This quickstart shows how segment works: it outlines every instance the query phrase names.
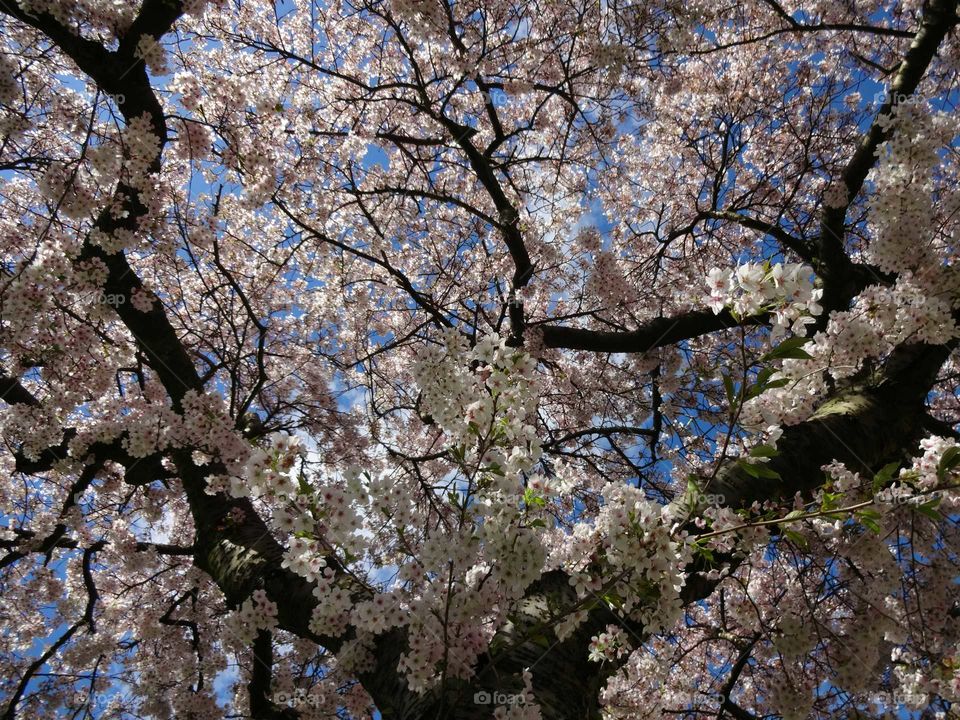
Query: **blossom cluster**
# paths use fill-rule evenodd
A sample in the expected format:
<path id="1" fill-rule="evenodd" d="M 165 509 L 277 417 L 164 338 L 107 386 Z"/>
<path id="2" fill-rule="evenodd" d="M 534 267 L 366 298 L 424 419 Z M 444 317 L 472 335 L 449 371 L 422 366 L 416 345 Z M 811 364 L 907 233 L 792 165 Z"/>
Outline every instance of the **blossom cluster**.
<path id="1" fill-rule="evenodd" d="M 912 458 L 910 463 L 903 468 L 890 486 L 879 490 L 875 498 L 878 503 L 897 506 L 931 502 L 938 504 L 945 510 L 950 510 L 960 504 L 960 494 L 956 490 L 955 470 L 957 462 L 951 462 L 951 457 L 960 452 L 960 446 L 955 439 L 933 435 L 922 439 L 919 443 L 921 454 Z"/>
<path id="2" fill-rule="evenodd" d="M 235 497 L 257 497 L 267 495 L 278 497 L 282 499 L 292 499 L 299 492 L 299 486 L 294 476 L 296 463 L 302 452 L 300 438 L 284 433 L 274 433 L 268 439 L 269 443 L 266 447 L 255 449 L 246 460 L 243 474 L 230 477 L 230 494 Z M 296 528 L 301 520 L 290 513 L 276 518 L 282 523 L 291 522 L 291 529 Z"/>
<path id="3" fill-rule="evenodd" d="M 627 303 L 636 298 L 636 291 L 630 284 L 625 269 L 618 261 L 616 256 L 608 250 L 595 250 L 594 255 L 594 260 L 589 278 L 585 288 L 585 293 L 600 300 L 604 308 L 610 308 Z"/>
<path id="4" fill-rule="evenodd" d="M 392 0 L 391 8 L 395 14 L 409 24 L 411 28 L 427 37 L 439 36 L 446 23 L 446 19 L 441 3 L 437 0 Z"/>
<path id="5" fill-rule="evenodd" d="M 162 45 L 152 36 L 145 33 L 141 37 L 136 50 L 136 57 L 143 60 L 151 72 L 156 75 L 163 75 L 167 74 L 168 70 L 165 51 Z"/>
<path id="6" fill-rule="evenodd" d="M 277 626 L 277 604 L 269 598 L 264 590 L 258 589 L 253 592 L 228 619 L 228 623 L 235 639 L 246 645 L 251 644 L 260 630 L 271 630 Z"/>
<path id="7" fill-rule="evenodd" d="M 615 71 L 619 71 L 628 60 L 628 54 L 627 49 L 624 45 L 613 42 L 595 42 L 590 48 L 590 56 L 592 63 L 601 68 L 606 68 Z"/>
<path id="8" fill-rule="evenodd" d="M 303 450 L 297 438 L 278 433 L 252 452 L 232 475 L 212 480 L 209 492 L 225 491 L 236 497 L 250 497 L 270 508 L 267 524 L 287 540 L 282 565 L 313 583 L 317 603 L 309 627 L 320 636 L 341 636 L 350 626 L 370 639 L 399 626 L 407 626 L 407 647 L 398 665 L 412 689 L 423 692 L 439 680 L 441 663 L 446 677 L 470 678 L 501 616 L 542 573 L 547 553 L 540 532 L 530 524 L 542 515 L 544 497 L 555 491 L 537 476 L 529 477 L 526 489 L 523 480 L 539 457 L 539 445 L 529 420 L 537 401 L 533 359 L 494 336 L 481 338 L 471 347 L 460 334 L 450 331 L 443 347 L 421 355 L 414 364 L 422 412 L 432 416 L 467 477 L 453 494 L 460 520 L 445 533 L 439 529 L 421 536 L 407 483 L 392 472 L 370 473 L 351 467 L 338 478 L 320 478 L 299 468 Z M 343 557 L 363 558 L 373 550 L 369 533 L 384 534 L 384 519 L 402 541 L 404 562 L 394 587 L 377 590 L 359 586 L 330 562 L 329 548 L 336 547 Z M 356 657 L 366 657 L 364 646 L 356 645 Z"/>
<path id="9" fill-rule="evenodd" d="M 673 537 L 671 530 L 673 509 L 648 500 L 640 489 L 627 485 L 615 485 L 604 489 L 602 505 L 592 525 L 578 523 L 570 534 L 562 538 L 548 560 L 548 566 L 558 565 L 568 569 L 570 583 L 579 598 L 612 599 L 618 611 L 654 633 L 673 624 L 681 609 L 680 592 L 685 582 L 684 569 L 691 552 L 684 541 Z M 565 637 L 585 619 L 584 611 L 569 614 L 557 628 L 558 637 Z"/>
<path id="10" fill-rule="evenodd" d="M 951 144 L 960 131 L 953 113 L 936 111 L 921 103 L 906 102 L 897 104 L 889 115 L 881 118 L 882 128 L 891 135 L 877 150 L 878 160 L 871 173 L 875 188 L 870 204 L 870 224 L 872 232 L 868 255 L 880 269 L 890 273 L 921 272 L 937 269 L 943 259 L 936 242 L 937 224 L 933 209 L 935 180 L 934 172 L 941 164 L 940 152 Z"/>
<path id="11" fill-rule="evenodd" d="M 523 692 L 512 698 L 513 702 L 494 708 L 493 720 L 541 720 L 542 716 L 541 709 L 535 701 L 533 690 L 533 675 L 529 668 L 525 668 L 522 674 L 523 686 Z"/>
<path id="12" fill-rule="evenodd" d="M 588 649 L 588 659 L 594 662 L 600 662 L 617 660 L 627 655 L 632 648 L 625 630 L 620 626 L 609 624 L 600 635 L 592 637 Z"/>
<path id="13" fill-rule="evenodd" d="M 953 317 L 951 299 L 929 295 L 910 273 L 906 273 L 891 287 L 879 285 L 868 286 L 855 300 L 851 310 L 833 313 L 825 331 L 818 333 L 803 348 L 808 357 L 785 359 L 770 381 L 787 381 L 746 402 L 741 419 L 746 426 L 759 427 L 781 424 L 795 424 L 809 418 L 828 389 L 827 376 L 837 380 L 854 376 L 870 358 L 882 358 L 898 344 L 908 341 L 936 344 L 948 342 L 960 334 L 960 329 Z"/>
<path id="14" fill-rule="evenodd" d="M 156 133 L 149 115 L 145 113 L 140 116 L 131 119 L 124 130 L 122 137 L 125 157 L 124 166 L 127 181 L 141 193 L 141 201 L 146 204 L 147 198 L 143 197 L 144 193 L 150 193 L 154 188 L 155 182 L 150 176 L 151 165 L 156 159 L 160 151 L 162 140 Z"/>
<path id="15" fill-rule="evenodd" d="M 707 278 L 709 295 L 706 299 L 708 305 L 716 314 L 727 307 L 739 317 L 745 317 L 768 311 L 772 313 L 774 321 L 773 340 L 783 336 L 788 329 L 797 334 L 802 334 L 804 326 L 814 322 L 814 318 L 823 311 L 819 303 L 823 290 L 814 287 L 812 279 L 813 271 L 809 266 L 796 263 L 777 263 L 770 265 L 747 262 L 733 270 L 717 268 L 710 269 Z"/>
<path id="16" fill-rule="evenodd" d="M 19 70 L 19 66 L 14 56 L 8 55 L 4 53 L 0 53 L 0 105 L 11 103 L 16 99 L 18 90 L 17 77 Z"/>
<path id="17" fill-rule="evenodd" d="M 421 390 L 422 407 L 444 432 L 448 445 L 465 447 L 465 462 L 472 462 L 478 444 L 484 446 L 482 465 L 496 469 L 490 480 L 499 488 L 515 492 L 517 474 L 530 469 L 541 455 L 540 441 L 530 422 L 538 397 L 534 372 L 536 363 L 529 355 L 507 346 L 506 339 L 493 335 L 483 336 L 471 347 L 463 334 L 452 328 L 443 334 L 443 346 L 426 350 L 414 361 L 412 372 Z"/>

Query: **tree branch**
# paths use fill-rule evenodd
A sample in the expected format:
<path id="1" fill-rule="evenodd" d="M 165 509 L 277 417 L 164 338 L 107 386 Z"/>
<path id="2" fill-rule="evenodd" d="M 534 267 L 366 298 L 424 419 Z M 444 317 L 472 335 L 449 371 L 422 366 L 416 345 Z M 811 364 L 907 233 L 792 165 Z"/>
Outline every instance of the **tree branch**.
<path id="1" fill-rule="evenodd" d="M 859 291 L 851 261 L 845 250 L 845 226 L 847 210 L 860 191 L 867 176 L 877 159 L 876 152 L 879 146 L 891 136 L 892 131 L 885 128 L 885 122 L 891 115 L 895 107 L 908 99 L 916 90 L 942 41 L 958 21 L 956 0 L 933 0 L 925 5 L 920 26 L 891 83 L 888 95 L 870 128 L 862 138 L 858 147 L 838 180 L 846 187 L 846 200 L 840 207 L 824 207 L 822 211 L 816 270 L 824 280 L 823 313 L 821 325 L 825 324 L 831 311 L 846 309 L 849 302 Z"/>
<path id="2" fill-rule="evenodd" d="M 606 331 L 551 325 L 536 326 L 543 334 L 544 347 L 610 353 L 644 353 L 653 349 L 710 333 L 746 325 L 759 326 L 767 323 L 769 314 L 748 317 L 738 321 L 727 309 L 716 314 L 709 310 L 694 310 L 670 317 L 658 317 L 631 331 Z"/>

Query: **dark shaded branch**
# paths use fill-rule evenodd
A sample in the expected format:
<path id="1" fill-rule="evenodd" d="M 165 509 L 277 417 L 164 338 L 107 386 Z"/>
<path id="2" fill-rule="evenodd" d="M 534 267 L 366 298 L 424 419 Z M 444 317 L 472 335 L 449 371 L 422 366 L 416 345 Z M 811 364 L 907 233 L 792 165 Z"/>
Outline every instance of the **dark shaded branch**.
<path id="1" fill-rule="evenodd" d="M 758 232 L 773 238 L 783 247 L 790 250 L 805 261 L 811 263 L 815 261 L 815 250 L 805 239 L 796 237 L 777 225 L 758 218 L 751 217 L 738 212 L 717 210 L 713 211 L 704 211 L 699 213 L 702 218 L 729 221 L 741 226 Z"/>
<path id="2" fill-rule="evenodd" d="M 195 621 L 181 618 L 173 618 L 173 612 L 179 608 L 189 598 L 195 605 L 198 592 L 196 586 L 188 592 L 182 595 L 173 602 L 158 620 L 161 625 L 187 628 L 191 634 L 191 645 L 197 659 L 198 672 L 197 691 L 201 690 L 204 684 L 203 667 L 203 656 L 199 628 Z"/>
<path id="3" fill-rule="evenodd" d="M 722 705 L 722 709 L 738 720 L 757 720 L 757 717 L 745 710 L 735 703 L 727 698 L 725 698 Z"/>
<path id="4" fill-rule="evenodd" d="M 780 474 L 780 479 L 756 478 L 743 471 L 735 462 L 725 465 L 710 484 L 708 492 L 722 495 L 726 505 L 737 509 L 770 499 L 788 499 L 797 493 L 808 494 L 824 482 L 822 466 L 835 460 L 843 462 L 849 469 L 869 475 L 887 462 L 900 458 L 910 444 L 920 439 L 926 414 L 925 399 L 940 367 L 950 353 L 953 346 L 915 344 L 898 346 L 877 373 L 839 392 L 821 405 L 807 421 L 785 428 L 777 445 L 778 455 L 770 459 L 766 467 Z"/>
<path id="5" fill-rule="evenodd" d="M 461 125 L 441 114 L 435 118 L 446 127 L 466 156 L 473 171 L 490 197 L 499 215 L 498 227 L 514 264 L 514 272 L 511 282 L 511 291 L 509 299 L 509 315 L 513 334 L 517 339 L 522 334 L 525 322 L 523 307 L 515 292 L 525 287 L 533 277 L 534 268 L 519 228 L 519 213 L 506 196 L 489 160 L 470 140 L 476 132 L 470 127 Z"/>
<path id="6" fill-rule="evenodd" d="M 14 720 L 16 716 L 16 709 L 22 698 L 28 685 L 35 675 L 44 665 L 53 656 L 74 636 L 79 629 L 86 625 L 91 633 L 95 631 L 93 616 L 96 602 L 99 596 L 93 581 L 90 565 L 95 549 L 89 548 L 84 551 L 82 562 L 84 580 L 88 594 L 88 598 L 83 617 L 74 623 L 64 632 L 41 654 L 27 667 L 7 705 L 2 720 Z"/>
<path id="7" fill-rule="evenodd" d="M 926 430 L 932 433 L 943 437 L 947 437 L 960 440 L 960 434 L 951 423 L 941 420 L 928 413 L 922 420 L 923 426 Z"/>
<path id="8" fill-rule="evenodd" d="M 22 404 L 37 408 L 41 403 L 20 383 L 18 379 L 9 377 L 5 375 L 0 375 L 0 399 L 9 404 Z"/>
<path id="9" fill-rule="evenodd" d="M 252 645 L 252 664 L 251 677 L 247 686 L 252 717 L 256 720 L 295 720 L 300 716 L 298 712 L 292 708 L 280 707 L 272 701 L 271 691 L 273 660 L 273 653 L 272 634 L 266 630 L 260 630 L 257 635 Z"/>
<path id="10" fill-rule="evenodd" d="M 543 342 L 546 347 L 609 353 L 643 353 L 653 349 L 710 333 L 745 325 L 757 326 L 767 324 L 768 314 L 747 317 L 739 321 L 726 309 L 717 314 L 709 310 L 696 310 L 669 317 L 654 318 L 635 330 L 629 331 L 606 331 L 550 325 L 536 326 L 543 334 Z"/>
<path id="11" fill-rule="evenodd" d="M 909 38 L 914 35 L 909 31 L 883 27 L 864 25 L 856 23 L 823 23 L 809 24 L 798 21 L 775 0 L 763 0 L 763 2 L 775 12 L 777 16 L 786 22 L 790 30 L 802 32 L 807 31 L 832 30 L 860 32 L 885 36 L 904 38 Z"/>
<path id="12" fill-rule="evenodd" d="M 838 180 L 844 184 L 847 193 L 845 202 L 839 207 L 824 207 L 822 211 L 817 264 L 815 268 L 824 281 L 824 293 L 822 303 L 825 311 L 820 323 L 825 324 L 829 312 L 846 308 L 851 298 L 859 292 L 851 269 L 852 263 L 845 249 L 845 226 L 847 210 L 860 191 L 869 172 L 876 162 L 878 147 L 892 135 L 892 129 L 886 128 L 886 122 L 896 106 L 909 100 L 919 85 L 938 48 L 948 33 L 958 22 L 956 0 L 933 0 L 925 5 L 920 26 L 890 85 L 888 96 L 867 133 L 862 137 L 858 147 Z"/>
<path id="13" fill-rule="evenodd" d="M 191 546 L 182 546 L 166 543 L 158 543 L 139 541 L 135 545 L 137 552 L 155 552 L 161 555 L 188 557 L 194 555 L 195 549 Z M 0 539 L 0 548 L 9 549 L 19 548 L 24 541 L 30 541 L 36 537 L 36 532 L 20 528 L 14 528 L 10 531 L 17 535 L 17 539 Z M 72 538 L 62 537 L 50 546 L 56 549 L 76 549 L 80 547 L 79 540 Z M 95 552 L 101 550 L 111 543 L 106 540 L 100 540 L 88 546 Z M 48 552 L 44 547 L 37 547 L 29 552 Z M 24 552 L 23 557 L 28 553 Z"/>
<path id="14" fill-rule="evenodd" d="M 612 426 L 603 426 L 588 428 L 581 430 L 567 433 L 560 437 L 545 443 L 544 446 L 549 446 L 560 445 L 579 438 L 587 436 L 603 436 L 607 437 L 618 434 L 631 435 L 638 435 L 650 437 L 656 437 L 657 433 L 653 428 L 642 428 L 631 426 L 614 425 Z"/>
<path id="15" fill-rule="evenodd" d="M 722 717 L 723 711 L 727 711 L 736 718 L 746 717 L 753 718 L 753 716 L 731 701 L 730 696 L 743 671 L 746 667 L 755 645 L 760 636 L 756 634 L 741 651 L 736 662 L 731 669 L 728 677 L 720 691 L 722 699 L 721 711 L 718 716 L 718 720 Z"/>

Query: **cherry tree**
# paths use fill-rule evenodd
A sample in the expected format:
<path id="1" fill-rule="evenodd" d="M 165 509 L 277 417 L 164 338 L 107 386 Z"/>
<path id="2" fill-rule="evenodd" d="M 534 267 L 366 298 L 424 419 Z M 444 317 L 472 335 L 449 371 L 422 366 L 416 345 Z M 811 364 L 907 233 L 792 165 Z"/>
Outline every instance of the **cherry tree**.
<path id="1" fill-rule="evenodd" d="M 443 0 L 0 0 L 0 407 L 2 529 L 0 533 L 0 710 L 5 718 L 691 718 L 949 718 L 960 697 L 960 400 L 960 272 L 960 128 L 956 0 L 848 3 L 801 1 Z"/>

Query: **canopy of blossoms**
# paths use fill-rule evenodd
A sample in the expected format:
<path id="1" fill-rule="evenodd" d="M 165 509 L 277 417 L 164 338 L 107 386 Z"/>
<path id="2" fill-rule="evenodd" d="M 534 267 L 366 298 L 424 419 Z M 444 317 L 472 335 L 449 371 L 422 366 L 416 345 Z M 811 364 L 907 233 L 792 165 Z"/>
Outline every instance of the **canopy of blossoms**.
<path id="1" fill-rule="evenodd" d="M 960 325 L 960 49 L 956 0 L 678 2 L 603 0 L 0 0 L 0 712 L 3 718 L 528 720 L 893 718 L 950 719 L 960 701 Z"/>

